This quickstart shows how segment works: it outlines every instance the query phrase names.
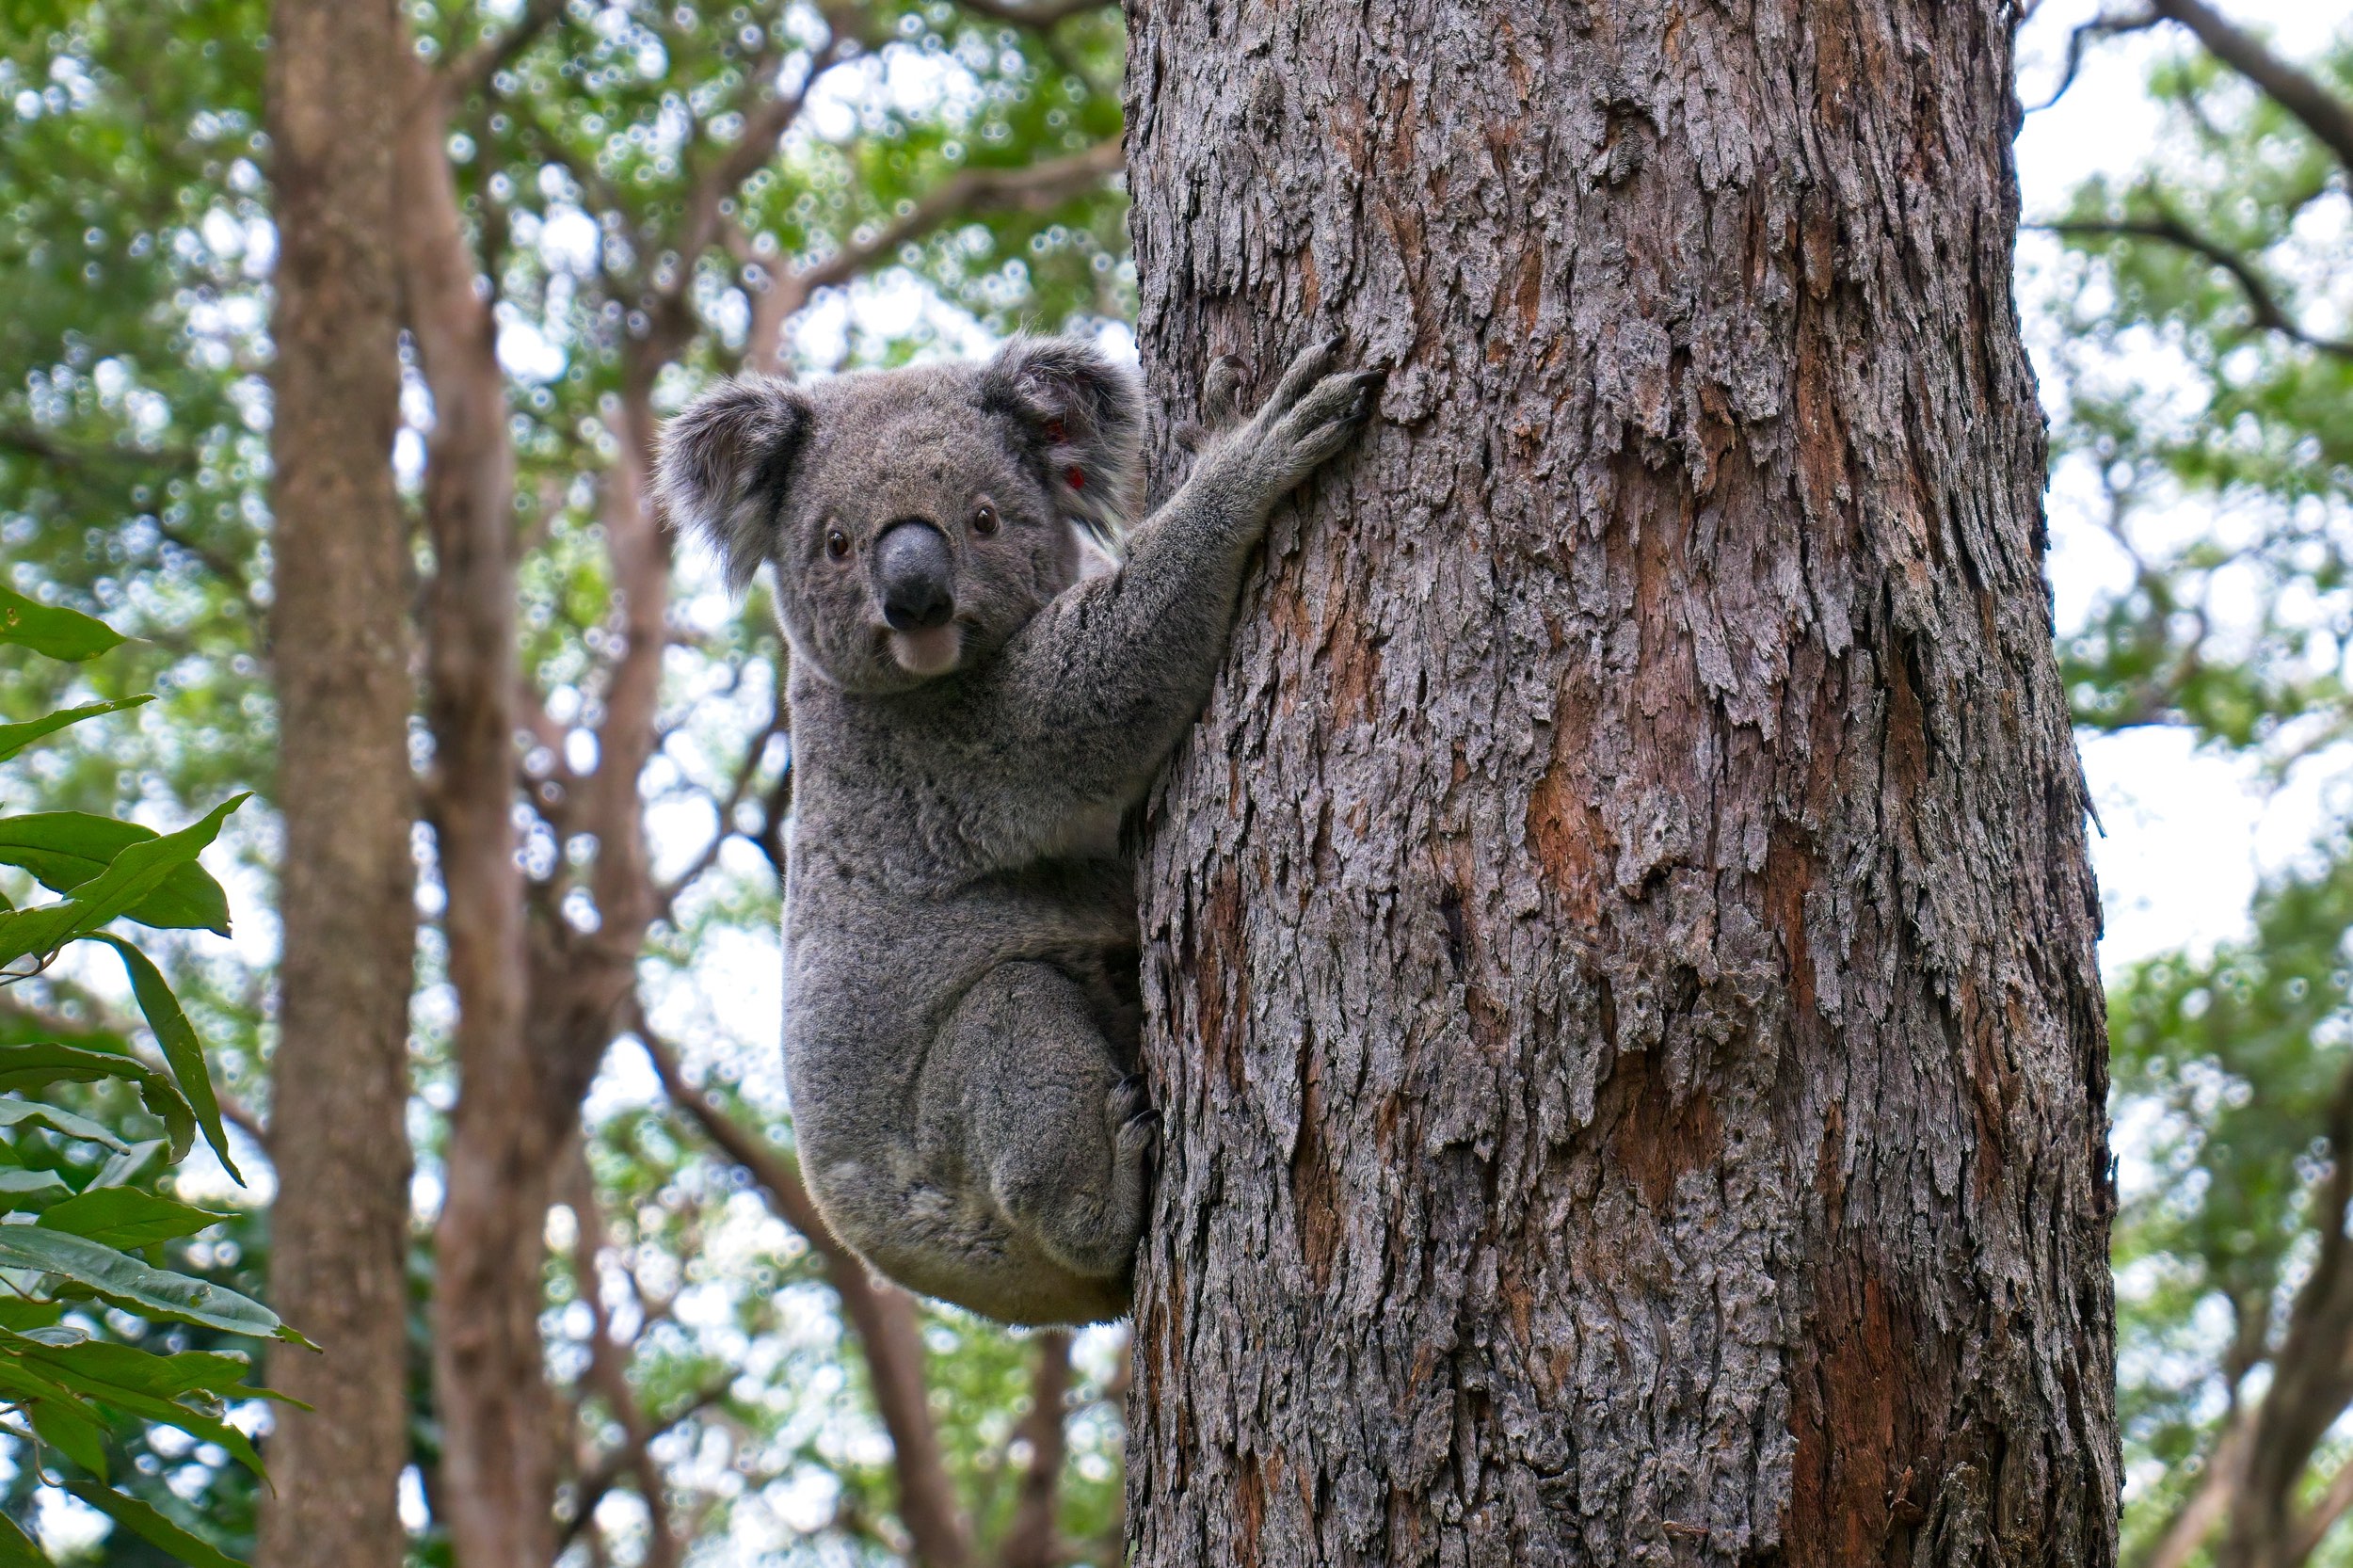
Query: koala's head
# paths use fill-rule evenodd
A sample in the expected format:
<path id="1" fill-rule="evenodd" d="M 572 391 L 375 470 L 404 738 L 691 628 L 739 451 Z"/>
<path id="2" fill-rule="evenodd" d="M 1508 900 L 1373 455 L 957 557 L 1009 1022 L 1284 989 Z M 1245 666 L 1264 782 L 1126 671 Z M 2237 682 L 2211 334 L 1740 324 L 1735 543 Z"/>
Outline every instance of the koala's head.
<path id="1" fill-rule="evenodd" d="M 849 375 L 807 386 L 750 376 L 716 386 L 671 420 L 662 438 L 656 490 L 674 522 L 697 529 L 722 554 L 730 586 L 741 592 L 763 563 L 774 563 L 778 616 L 795 654 L 846 690 L 874 694 L 904 691 L 987 656 L 1080 575 L 1082 533 L 1109 543 L 1129 516 L 1138 479 L 1142 400 L 1132 374 L 1076 339 L 1015 339 L 987 362 Z"/>

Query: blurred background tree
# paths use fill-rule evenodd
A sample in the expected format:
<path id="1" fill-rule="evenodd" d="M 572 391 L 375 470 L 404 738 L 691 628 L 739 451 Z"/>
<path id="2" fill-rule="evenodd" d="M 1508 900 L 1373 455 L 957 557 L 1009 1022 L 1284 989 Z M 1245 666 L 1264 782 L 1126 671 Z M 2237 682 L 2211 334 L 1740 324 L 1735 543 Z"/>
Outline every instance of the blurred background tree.
<path id="1" fill-rule="evenodd" d="M 1117 1554 L 1118 1334 L 1014 1336 L 873 1287 L 824 1236 L 796 1180 L 774 1054 L 776 889 L 791 771 L 763 606 L 731 606 L 700 561 L 673 573 L 669 540 L 640 499 L 653 427 L 706 376 L 749 365 L 792 375 L 968 349 L 1016 328 L 1117 331 L 1129 311 L 1117 154 L 1120 21 L 1100 4 L 533 4 L 406 7 L 383 138 L 396 166 L 402 431 L 390 456 L 408 521 L 418 702 L 409 736 L 420 939 L 409 1032 L 411 1456 L 395 1502 L 417 1560 L 679 1562 L 693 1541 L 723 1553 L 1037 1564 Z M 99 610 L 145 641 L 97 677 L 161 698 L 111 743 L 60 745 L 38 761 L 44 800 L 161 817 L 240 785 L 273 804 L 225 840 L 253 907 L 271 907 L 289 789 L 318 789 L 279 767 L 276 695 L 310 647 L 273 646 L 272 463 L 273 180 L 286 173 L 265 89 L 266 6 L 11 4 L 0 45 L 0 268 L 12 307 L 0 332 L 0 547 L 23 592 Z M 280 929 L 254 920 L 231 958 L 175 952 L 174 981 L 221 1052 L 254 1164 L 301 1082 L 275 1082 Z M 239 1554 L 251 1549 L 252 1494 L 198 1444 L 125 1466 Z M 0 1004 L 24 1027 L 128 1032 L 125 1000 L 99 971 L 64 967 Z M 96 1519 L 48 1508 L 35 1523 L 52 1546 L 126 1562 L 146 1549 Z M 197 1262 L 252 1267 L 266 1255 L 266 1210 L 200 1237 Z M 8 704 L 92 695 L 67 679 Z"/>
<path id="2" fill-rule="evenodd" d="M 730 605 L 705 561 L 672 554 L 640 491 L 652 424 L 709 376 L 746 366 L 801 375 L 970 350 L 1016 327 L 1123 333 L 1132 296 L 1117 172 L 1120 15 L 1093 0 L 693 4 L 408 3 L 394 122 L 401 424 L 392 453 L 413 577 L 416 973 L 408 1022 L 408 1459 L 394 1500 L 412 1561 L 1110 1563 L 1120 1558 L 1121 1335 L 1014 1335 L 874 1287 L 830 1245 L 796 1180 L 775 1048 L 776 907 L 792 755 L 764 604 Z M 261 791 L 210 856 L 245 911 L 234 944 L 158 944 L 189 1014 L 216 1047 L 247 1170 L 267 1169 L 276 1046 L 280 781 L 271 644 L 275 215 L 264 0 L 8 0 L 0 17 L 0 554 L 9 587 L 98 613 L 139 639 L 97 668 L 32 672 L 0 695 L 1 718 L 145 690 L 158 701 L 13 765 L 47 804 L 175 824 L 237 789 Z M 2153 44 L 2163 132 L 2137 173 L 2095 179 L 2042 220 L 2064 251 L 2030 299 L 2049 383 L 2061 519 L 2092 518 L 2106 584 L 2062 625 L 2062 653 L 2088 731 L 2173 726 L 2283 780 L 2345 776 L 2353 525 L 2353 46 L 2293 56 L 2191 0 L 2157 0 L 2081 32 L 2083 60 Z M 2114 970 L 2128 1561 L 2350 1561 L 2353 1262 L 2343 1238 L 2353 1133 L 2353 854 L 2335 817 L 2306 856 L 2261 891 L 2242 935 Z M 249 1552 L 260 1498 L 225 1452 L 169 1433 L 122 1434 L 116 1478 L 233 1553 Z M 104 968 L 69 962 L 0 998 L 0 1032 L 137 1036 L 136 1009 Z M 198 1160 L 179 1189 L 238 1216 L 174 1248 L 176 1265 L 252 1289 L 272 1262 L 269 1216 Z M 61 1555 L 115 1564 L 160 1560 L 95 1514 L 28 1501 L 21 1463 L 0 1497 Z"/>
<path id="3" fill-rule="evenodd" d="M 2154 42 L 2146 88 L 2161 112 L 2159 136 L 2124 172 L 2087 180 L 2060 212 L 2033 215 L 2066 248 L 2037 297 L 2057 481 L 2098 584 L 2059 646 L 2080 725 L 2093 735 L 2153 726 L 2186 729 L 2208 756 L 2237 757 L 2268 786 L 2321 798 L 2322 829 L 2308 850 L 2259 888 L 2240 936 L 2111 966 L 2113 1078 L 2122 1204 L 2117 1234 L 2121 1398 L 2128 1470 L 2124 1562 L 2145 1568 L 2279 1568 L 2353 1561 L 2353 853 L 2339 791 L 2353 776 L 2347 674 L 2353 615 L 2353 38 L 2302 59 L 2197 0 L 2112 8 L 2072 33 L 2061 74 L 2128 40 Z"/>

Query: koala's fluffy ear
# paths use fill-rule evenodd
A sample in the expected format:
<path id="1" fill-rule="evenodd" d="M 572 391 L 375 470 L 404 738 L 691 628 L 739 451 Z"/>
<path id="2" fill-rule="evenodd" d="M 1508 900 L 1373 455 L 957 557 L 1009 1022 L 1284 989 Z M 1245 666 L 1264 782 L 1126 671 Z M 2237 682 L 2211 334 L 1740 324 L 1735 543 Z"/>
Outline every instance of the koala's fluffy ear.
<path id="1" fill-rule="evenodd" d="M 702 394 L 667 424 L 659 440 L 654 494 L 675 524 L 697 531 L 721 554 L 730 590 L 744 592 L 767 556 L 777 499 L 811 425 L 811 409 L 806 395 L 788 382 L 764 376 L 746 376 L 720 384 Z"/>
<path id="2" fill-rule="evenodd" d="M 1010 418 L 1023 434 L 1064 514 L 1105 544 L 1113 544 L 1136 510 L 1141 483 L 1142 393 L 1135 372 L 1108 359 L 1096 345 L 1074 338 L 1017 337 L 1008 342 L 980 373 L 978 392 L 982 406 Z"/>

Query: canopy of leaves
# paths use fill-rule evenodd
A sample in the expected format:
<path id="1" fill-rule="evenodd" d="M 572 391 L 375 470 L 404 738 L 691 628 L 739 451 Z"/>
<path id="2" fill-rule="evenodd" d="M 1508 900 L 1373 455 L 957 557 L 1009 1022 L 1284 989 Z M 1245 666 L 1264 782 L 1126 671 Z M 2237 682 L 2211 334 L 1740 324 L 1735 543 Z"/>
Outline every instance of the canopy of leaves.
<path id="1" fill-rule="evenodd" d="M 221 1093 L 148 1106 L 143 1080 L 58 1079 L 72 1109 L 136 1149 L 200 1138 L 247 1165 L 263 1151 L 224 1126 L 267 1114 L 275 718 L 268 685 L 270 153 L 263 124 L 265 0 L 22 0 L 0 29 L 0 589 L 38 607 L 78 607 L 135 639 L 89 662 L 10 668 L 0 726 L 10 809 L 48 818 L 0 837 L 0 888 L 29 905 L 109 847 L 98 820 L 168 831 L 249 790 L 207 856 L 239 915 L 234 944 L 193 935 L 216 911 L 207 891 L 173 872 L 124 907 L 154 972 L 84 942 L 0 998 L 0 1044 L 62 1039 L 100 1053 L 152 1038 L 168 1088 L 193 1038 L 213 1048 Z M 525 673 L 535 744 L 520 758 L 536 918 L 594 922 L 562 794 L 589 766 L 611 660 L 612 585 L 600 521 L 616 441 L 610 414 L 652 299 L 683 277 L 691 330 L 656 391 L 665 410 L 752 351 L 760 306 L 781 284 L 823 280 L 792 320 L 781 361 L 807 373 L 968 349 L 1015 328 L 1091 329 L 1132 313 L 1122 198 L 1113 181 L 941 209 L 959 175 L 1022 170 L 1116 140 L 1123 38 L 1117 8 L 974 7 L 908 0 L 696 4 L 415 2 L 402 11 L 434 62 L 486 62 L 455 111 L 449 149 L 497 327 L 517 451 Z M 626 1558 L 647 1514 L 620 1455 L 633 1427 L 588 1374 L 599 1340 L 616 1346 L 664 1475 L 700 1536 L 792 1556 L 897 1556 L 888 1456 L 859 1363 L 808 1250 L 658 1095 L 624 1050 L 590 1098 L 593 1260 L 551 1267 L 546 1321 L 550 1373 L 576 1414 L 577 1470 L 562 1505 Z M 775 875 L 790 777 L 763 607 L 732 605 L 690 560 L 664 672 L 663 745 L 639 782 L 670 912 L 654 931 L 647 994 L 729 1113 L 788 1144 L 767 1020 L 712 1007 L 699 973 L 774 971 Z M 1006 1523 L 1032 1345 L 952 1314 L 925 1320 L 945 1459 L 984 1545 Z M 113 1150 L 34 1125 L 8 1135 L 58 1151 L 47 1215 L 247 1295 L 267 1253 L 266 1217 L 244 1207 L 199 1232 L 167 1236 L 214 1197 L 201 1182 L 167 1208 L 128 1211 L 86 1190 Z M 234 1555 L 250 1548 L 252 1492 L 230 1449 L 105 1418 L 109 1473 L 161 1516 Z M 430 835 L 421 833 L 423 939 L 414 1019 L 420 1303 L 455 1076 Z M 1118 1513 L 1111 1347 L 1081 1343 L 1062 1499 L 1063 1538 L 1096 1553 Z M 753 89 L 772 79 L 806 101 L 797 122 L 720 201 L 710 245 L 680 254 L 680 215 L 744 132 Z M 412 371 L 395 470 L 414 503 L 433 406 Z M 137 1515 L 119 1514 L 102 1551 L 126 1564 L 169 1550 Z M 418 1388 L 417 1463 L 428 1483 L 436 1452 L 432 1411 Z M 206 1351 L 222 1330 L 198 1321 L 148 1332 Z M 415 1554 L 444 1556 L 426 1485 Z M 31 1471 L 22 1464 L 0 1503 L 26 1520 Z M 130 1320 L 91 1306 L 98 1333 Z"/>

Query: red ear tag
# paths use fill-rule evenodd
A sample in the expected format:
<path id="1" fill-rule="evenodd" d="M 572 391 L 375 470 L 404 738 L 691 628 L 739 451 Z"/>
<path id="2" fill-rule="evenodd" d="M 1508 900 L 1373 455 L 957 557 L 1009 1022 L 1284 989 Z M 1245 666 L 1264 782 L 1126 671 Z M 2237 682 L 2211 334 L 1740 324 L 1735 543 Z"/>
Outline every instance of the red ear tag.
<path id="1" fill-rule="evenodd" d="M 1047 422 L 1044 428 L 1047 435 L 1050 440 L 1059 443 L 1066 440 L 1066 431 L 1064 422 L 1058 418 Z"/>
<path id="2" fill-rule="evenodd" d="M 1085 473 L 1079 468 L 1074 466 L 1066 470 L 1065 480 L 1073 489 L 1083 489 L 1085 483 Z"/>

